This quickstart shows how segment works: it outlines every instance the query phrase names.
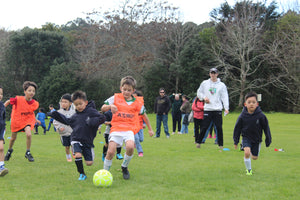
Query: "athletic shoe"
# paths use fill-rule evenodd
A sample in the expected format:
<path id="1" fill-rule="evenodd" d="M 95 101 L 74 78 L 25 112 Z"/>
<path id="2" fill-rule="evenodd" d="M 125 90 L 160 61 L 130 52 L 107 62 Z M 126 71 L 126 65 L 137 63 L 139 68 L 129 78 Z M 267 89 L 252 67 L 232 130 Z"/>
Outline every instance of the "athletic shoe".
<path id="1" fill-rule="evenodd" d="M 143 152 L 141 152 L 139 153 L 138 154 L 139 157 L 143 157 Z"/>
<path id="2" fill-rule="evenodd" d="M 116 154 L 116 158 L 119 160 L 122 160 L 123 158 L 122 154 Z"/>
<path id="3" fill-rule="evenodd" d="M 200 144 L 198 143 L 196 143 L 196 148 L 200 148 Z"/>
<path id="4" fill-rule="evenodd" d="M 212 138 L 213 137 L 209 134 L 208 138 Z"/>
<path id="5" fill-rule="evenodd" d="M 0 168 L 0 176 L 6 176 L 4 175 L 8 174 L 8 169 L 4 167 L 4 166 L 3 164 Z"/>
<path id="6" fill-rule="evenodd" d="M 13 151 L 13 149 L 9 149 L 6 154 L 4 160 L 4 161 L 8 161 L 10 158 Z"/>
<path id="7" fill-rule="evenodd" d="M 246 175 L 252 175 L 252 169 L 248 170 L 246 170 Z"/>
<path id="8" fill-rule="evenodd" d="M 172 135 L 176 134 L 174 133 L 176 132 L 172 132 Z"/>
<path id="9" fill-rule="evenodd" d="M 122 167 L 123 178 L 126 180 L 128 180 L 130 178 L 130 174 L 127 167 Z"/>
<path id="10" fill-rule="evenodd" d="M 171 137 L 168 135 L 165 137 L 168 139 Z"/>
<path id="11" fill-rule="evenodd" d="M 38 132 L 33 133 L 36 135 L 38 135 Z"/>
<path id="12" fill-rule="evenodd" d="M 77 179 L 81 181 L 83 180 L 86 180 L 87 178 L 88 177 L 84 174 L 80 174 L 79 178 Z"/>
<path id="13" fill-rule="evenodd" d="M 25 158 L 29 159 L 28 160 L 28 161 L 33 162 L 34 160 L 33 156 L 31 155 L 30 151 L 27 151 L 25 154 Z"/>
<path id="14" fill-rule="evenodd" d="M 215 140 L 216 136 L 215 134 L 213 138 L 214 138 Z"/>

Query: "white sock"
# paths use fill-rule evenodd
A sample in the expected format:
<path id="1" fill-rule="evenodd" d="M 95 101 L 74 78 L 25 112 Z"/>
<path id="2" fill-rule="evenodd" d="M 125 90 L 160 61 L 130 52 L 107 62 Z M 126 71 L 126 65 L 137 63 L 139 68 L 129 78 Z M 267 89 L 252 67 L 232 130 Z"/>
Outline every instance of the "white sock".
<path id="1" fill-rule="evenodd" d="M 109 171 L 110 168 L 112 164 L 112 160 L 107 160 L 105 157 L 103 168 L 104 169 Z"/>
<path id="2" fill-rule="evenodd" d="M 71 154 L 66 154 L 66 158 L 69 159 L 71 158 Z"/>
<path id="3" fill-rule="evenodd" d="M 0 161 L 0 166 L 4 165 L 4 161 Z"/>
<path id="4" fill-rule="evenodd" d="M 125 153 L 123 162 L 121 166 L 124 167 L 128 167 L 128 165 L 130 161 L 133 157 L 133 155 L 131 156 L 129 156 Z"/>
<path id="5" fill-rule="evenodd" d="M 251 158 L 250 157 L 248 158 L 244 158 L 244 162 L 247 170 L 251 170 Z"/>

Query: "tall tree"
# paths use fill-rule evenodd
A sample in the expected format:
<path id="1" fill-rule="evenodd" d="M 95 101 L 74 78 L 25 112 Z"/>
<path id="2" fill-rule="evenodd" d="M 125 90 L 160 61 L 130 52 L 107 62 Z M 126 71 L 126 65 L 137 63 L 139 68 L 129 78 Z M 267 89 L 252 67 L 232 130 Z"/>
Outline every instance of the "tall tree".
<path id="1" fill-rule="evenodd" d="M 261 89 L 270 83 L 265 81 L 265 77 L 257 78 L 256 74 L 259 74 L 264 60 L 263 53 L 263 33 L 270 28 L 280 15 L 276 11 L 276 3 L 272 2 L 268 7 L 262 3 L 254 3 L 251 1 L 243 1 L 235 4 L 235 5 L 232 9 L 227 2 L 223 4 L 220 9 L 215 9 L 211 14 L 217 24 L 216 34 L 217 36 L 216 40 L 212 40 L 212 50 L 218 63 L 216 67 L 223 68 L 225 81 L 230 81 L 229 88 L 230 97 L 233 98 L 239 95 L 239 106 L 242 106 L 244 93 L 251 89 Z"/>
<path id="2" fill-rule="evenodd" d="M 293 11 L 289 11 L 280 19 L 276 25 L 276 28 L 271 34 L 267 48 L 265 55 L 265 57 L 268 62 L 273 73 L 271 74 L 269 79 L 275 87 L 280 89 L 281 95 L 285 101 L 286 106 L 289 111 L 296 113 L 300 113 L 300 15 Z"/>

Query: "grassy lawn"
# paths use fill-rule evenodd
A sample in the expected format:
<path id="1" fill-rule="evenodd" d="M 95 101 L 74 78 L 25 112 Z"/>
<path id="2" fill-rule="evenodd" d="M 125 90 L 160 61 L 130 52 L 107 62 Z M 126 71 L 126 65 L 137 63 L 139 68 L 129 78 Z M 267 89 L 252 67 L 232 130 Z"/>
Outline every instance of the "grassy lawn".
<path id="1" fill-rule="evenodd" d="M 92 175 L 104 166 L 101 158 L 104 141 L 103 135 L 98 134 L 94 142 L 96 155 L 94 165 L 89 167 L 84 165 L 85 171 L 88 177 L 87 181 L 77 181 L 79 175 L 73 162 L 69 164 L 66 160 L 64 150 L 60 142 L 59 135 L 52 130 L 43 136 L 40 128 L 40 135 L 33 135 L 31 151 L 36 161 L 31 163 L 24 158 L 26 148 L 24 132 L 19 134 L 14 146 L 14 151 L 10 160 L 5 163 L 10 173 L 4 177 L 0 177 L 0 199 L 106 199 L 204 199 L 269 199 L 273 200 L 292 199 L 300 199 L 300 147 L 299 143 L 300 125 L 300 115 L 278 113 L 266 114 L 269 120 L 273 141 L 270 148 L 266 148 L 264 142 L 257 162 L 252 160 L 253 176 L 246 176 L 242 152 L 233 149 L 232 131 L 239 113 L 232 113 L 223 118 L 224 146 L 231 150 L 220 152 L 214 143 L 214 139 L 208 139 L 201 149 L 196 149 L 193 136 L 193 124 L 189 124 L 189 135 L 174 135 L 167 139 L 163 131 L 160 138 L 150 138 L 146 130 L 145 135 L 145 140 L 142 144 L 144 151 L 144 157 L 138 157 L 136 152 L 129 166 L 131 177 L 128 181 L 123 180 L 120 166 L 122 161 L 114 159 L 111 171 L 114 181 L 110 188 L 96 188 L 92 182 Z M 7 126 L 5 153 L 8 147 L 10 133 L 9 126 Z M 155 114 L 148 114 L 152 126 L 155 130 Z M 285 152 L 276 152 L 273 148 L 283 148 Z M 169 130 L 171 131 L 171 118 L 169 114 Z"/>

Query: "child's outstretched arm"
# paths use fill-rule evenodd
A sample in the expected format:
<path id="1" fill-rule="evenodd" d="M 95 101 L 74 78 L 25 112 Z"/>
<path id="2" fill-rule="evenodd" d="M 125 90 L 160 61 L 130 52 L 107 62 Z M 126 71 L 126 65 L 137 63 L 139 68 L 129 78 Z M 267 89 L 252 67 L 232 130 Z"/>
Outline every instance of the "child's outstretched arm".
<path id="1" fill-rule="evenodd" d="M 146 124 L 148 128 L 148 132 L 150 137 L 152 137 L 154 133 L 152 129 L 152 127 L 150 123 L 150 121 L 146 113 L 145 113 L 141 116 L 143 116 L 143 119 Z"/>
<path id="2" fill-rule="evenodd" d="M 57 111 L 52 111 L 54 112 L 48 112 L 47 115 L 60 122 L 66 125 L 70 125 L 70 118 L 65 117 L 65 116 Z"/>

